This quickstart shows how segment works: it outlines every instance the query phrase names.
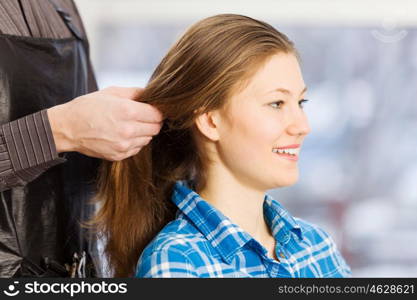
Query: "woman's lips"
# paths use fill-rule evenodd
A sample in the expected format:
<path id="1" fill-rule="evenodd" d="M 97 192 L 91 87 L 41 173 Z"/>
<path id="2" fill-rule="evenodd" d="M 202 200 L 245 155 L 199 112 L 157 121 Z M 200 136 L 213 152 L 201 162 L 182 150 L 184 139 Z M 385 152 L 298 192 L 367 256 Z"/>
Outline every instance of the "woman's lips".
<path id="1" fill-rule="evenodd" d="M 293 155 L 284 153 L 280 153 L 276 152 L 277 153 L 273 153 L 275 154 L 281 157 L 281 158 L 293 161 L 298 161 L 298 155 Z"/>
<path id="2" fill-rule="evenodd" d="M 297 162 L 298 160 L 300 149 L 299 144 L 297 145 L 290 145 L 285 148 L 281 147 L 276 147 L 272 149 L 272 152 L 284 159 L 285 159 Z M 297 146 L 299 147 L 294 147 Z"/>
<path id="3" fill-rule="evenodd" d="M 279 146 L 273 148 L 280 149 L 290 149 L 299 148 L 300 146 L 300 144 L 292 144 L 292 145 L 277 147 Z"/>

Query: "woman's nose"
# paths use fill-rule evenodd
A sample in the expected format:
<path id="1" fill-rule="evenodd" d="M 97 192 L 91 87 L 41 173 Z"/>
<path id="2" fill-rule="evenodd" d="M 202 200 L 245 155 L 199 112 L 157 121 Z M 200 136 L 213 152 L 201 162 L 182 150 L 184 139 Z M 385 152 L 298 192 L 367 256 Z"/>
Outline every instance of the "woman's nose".
<path id="1" fill-rule="evenodd" d="M 298 109 L 298 110 L 293 112 L 292 117 L 287 128 L 288 134 L 295 136 L 304 136 L 310 133 L 311 132 L 311 128 L 309 124 L 308 119 L 306 115 L 302 109 Z"/>

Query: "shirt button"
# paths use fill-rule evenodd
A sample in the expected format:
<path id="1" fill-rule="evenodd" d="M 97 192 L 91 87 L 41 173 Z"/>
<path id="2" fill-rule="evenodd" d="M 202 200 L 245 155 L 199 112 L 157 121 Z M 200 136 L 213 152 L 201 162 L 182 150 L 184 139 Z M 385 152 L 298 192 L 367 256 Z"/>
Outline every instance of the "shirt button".
<path id="1" fill-rule="evenodd" d="M 283 251 L 282 253 L 281 251 L 279 256 L 282 258 L 285 258 L 285 254 L 284 256 Z"/>
<path id="2" fill-rule="evenodd" d="M 290 235 L 289 234 L 285 234 L 281 236 L 278 239 L 279 243 L 283 245 L 287 244 L 288 243 L 290 239 Z"/>

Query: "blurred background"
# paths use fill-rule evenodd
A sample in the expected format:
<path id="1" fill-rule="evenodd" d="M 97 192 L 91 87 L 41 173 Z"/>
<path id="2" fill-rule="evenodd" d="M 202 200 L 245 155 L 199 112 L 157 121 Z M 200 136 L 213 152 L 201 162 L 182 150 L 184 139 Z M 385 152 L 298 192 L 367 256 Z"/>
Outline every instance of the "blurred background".
<path id="1" fill-rule="evenodd" d="M 237 13 L 267 21 L 294 41 L 301 55 L 304 78 L 309 90 L 306 98 L 311 101 L 305 106 L 313 131 L 305 141 L 299 163 L 301 174 L 299 182 L 294 186 L 269 192 L 295 215 L 317 224 L 331 233 L 352 269 L 354 277 L 417 277 L 417 1 L 357 0 L 350 1 L 316 0 L 225 1 L 157 0 L 76 0 L 90 40 L 91 54 L 100 88 L 111 85 L 132 86 L 144 86 L 153 70 L 170 47 L 188 26 L 205 17 L 221 13 Z"/>

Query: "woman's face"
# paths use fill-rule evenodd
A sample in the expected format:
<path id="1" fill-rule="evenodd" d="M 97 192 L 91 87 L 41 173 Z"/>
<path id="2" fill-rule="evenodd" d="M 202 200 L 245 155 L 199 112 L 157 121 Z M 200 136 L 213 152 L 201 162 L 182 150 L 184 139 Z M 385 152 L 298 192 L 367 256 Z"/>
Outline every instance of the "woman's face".
<path id="1" fill-rule="evenodd" d="M 219 112 L 218 140 L 216 146 L 220 163 L 237 179 L 242 183 L 258 189 L 264 190 L 292 185 L 297 181 L 299 173 L 297 163 L 299 152 L 305 137 L 310 131 L 310 129 L 306 115 L 302 109 L 303 99 L 306 89 L 298 61 L 293 54 L 280 53 L 273 56 L 258 70 L 245 87 L 229 98 L 227 104 Z"/>

